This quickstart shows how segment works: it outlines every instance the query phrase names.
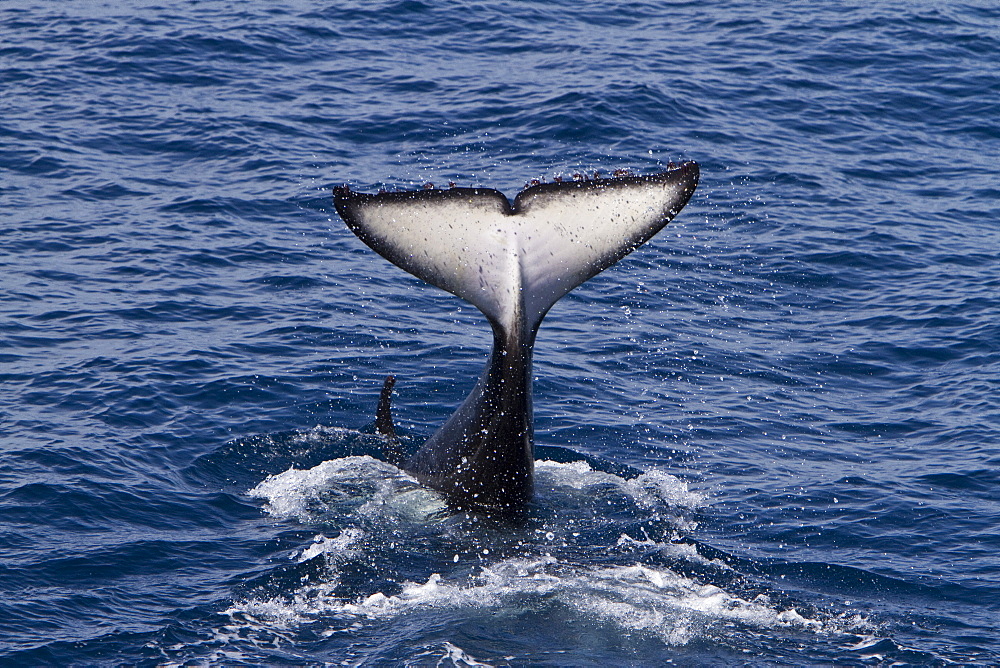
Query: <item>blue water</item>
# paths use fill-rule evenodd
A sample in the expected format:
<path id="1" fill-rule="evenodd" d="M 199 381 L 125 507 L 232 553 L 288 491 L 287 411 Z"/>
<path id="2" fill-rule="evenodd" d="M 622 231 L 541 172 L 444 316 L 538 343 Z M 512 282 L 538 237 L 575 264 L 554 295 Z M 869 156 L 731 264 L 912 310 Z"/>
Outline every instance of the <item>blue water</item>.
<path id="1" fill-rule="evenodd" d="M 330 5 L 310 2 L 46 3 L 0 1 L 0 663 L 15 665 L 786 665 L 999 664 L 1000 645 L 1000 10 L 990 2 L 427 3 L 414 0 Z M 567 296 L 548 314 L 535 349 L 538 497 L 519 524 L 446 513 L 438 498 L 377 458 L 379 439 L 368 434 L 382 377 L 397 374 L 396 419 L 414 441 L 431 434 L 469 391 L 489 349 L 488 327 L 475 309 L 395 268 L 363 246 L 336 217 L 329 189 L 415 188 L 426 182 L 497 187 L 512 197 L 529 179 L 621 168 L 650 173 L 679 158 L 701 163 L 702 185 L 680 217 L 644 248 Z"/>

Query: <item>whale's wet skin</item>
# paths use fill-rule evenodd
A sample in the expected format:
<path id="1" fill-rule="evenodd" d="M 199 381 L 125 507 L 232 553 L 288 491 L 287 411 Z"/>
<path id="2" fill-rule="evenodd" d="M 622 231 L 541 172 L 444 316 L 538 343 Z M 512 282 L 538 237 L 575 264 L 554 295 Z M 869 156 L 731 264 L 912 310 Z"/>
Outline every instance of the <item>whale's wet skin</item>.
<path id="1" fill-rule="evenodd" d="M 687 204 L 698 182 L 698 166 L 690 161 L 661 173 L 645 176 L 617 175 L 608 179 L 585 178 L 534 185 L 518 194 L 513 203 L 496 190 L 461 188 L 370 195 L 339 188 L 335 192 L 337 211 L 361 240 L 398 266 L 474 304 L 488 318 L 493 330 L 493 352 L 477 384 L 459 409 L 405 464 L 405 468 L 426 484 L 445 493 L 451 506 L 516 511 L 531 499 L 533 492 L 532 354 L 537 330 L 549 309 L 572 289 L 623 258 L 661 230 Z M 387 391 L 383 391 L 381 419 L 387 420 Z"/>

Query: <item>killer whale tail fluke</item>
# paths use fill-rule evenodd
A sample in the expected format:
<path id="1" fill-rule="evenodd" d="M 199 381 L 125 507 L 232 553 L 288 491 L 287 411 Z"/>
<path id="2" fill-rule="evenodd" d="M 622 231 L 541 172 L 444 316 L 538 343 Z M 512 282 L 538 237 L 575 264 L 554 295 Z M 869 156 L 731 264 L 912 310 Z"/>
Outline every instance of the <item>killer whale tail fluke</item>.
<path id="1" fill-rule="evenodd" d="M 639 176 L 623 173 L 613 177 L 531 184 L 511 201 L 497 190 L 477 188 L 422 189 L 410 192 L 356 193 L 345 187 L 334 189 L 335 208 L 352 231 L 367 245 L 400 268 L 475 305 L 490 320 L 494 335 L 494 350 L 476 386 L 455 413 L 403 466 L 423 483 L 444 493 L 453 507 L 516 511 L 532 499 L 534 462 L 531 375 L 533 344 L 537 328 L 552 305 L 572 289 L 619 261 L 661 230 L 686 204 L 698 183 L 698 164 L 689 162 L 657 174 Z M 385 380 L 376 426 L 392 445 L 395 441 L 389 406 L 392 382 Z"/>
<path id="2" fill-rule="evenodd" d="M 358 193 L 344 187 L 335 189 L 335 207 L 350 229 L 366 244 L 399 267 L 477 306 L 492 322 L 509 328 L 520 315 L 529 331 L 534 331 L 550 307 L 570 290 L 622 259 L 666 225 L 685 205 L 697 185 L 699 169 L 692 161 L 660 173 L 640 176 L 627 175 L 601 179 L 534 184 L 518 194 L 512 203 L 498 190 L 479 188 L 424 189 L 406 192 Z"/>

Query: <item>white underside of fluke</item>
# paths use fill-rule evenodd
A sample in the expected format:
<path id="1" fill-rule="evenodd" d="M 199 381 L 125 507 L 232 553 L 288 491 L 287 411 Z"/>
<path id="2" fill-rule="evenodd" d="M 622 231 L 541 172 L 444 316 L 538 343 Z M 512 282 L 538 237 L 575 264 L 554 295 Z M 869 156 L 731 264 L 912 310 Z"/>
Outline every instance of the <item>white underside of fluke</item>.
<path id="1" fill-rule="evenodd" d="M 566 293 L 631 252 L 661 229 L 683 206 L 697 182 L 697 165 L 688 163 L 672 171 L 650 176 L 548 184 L 531 187 L 518 195 L 513 205 L 496 190 L 463 188 L 371 195 L 344 194 L 338 209 L 358 236 L 386 258 L 413 274 L 472 303 L 494 322 L 509 326 L 522 307 L 526 330 L 532 331 L 551 306 Z"/>

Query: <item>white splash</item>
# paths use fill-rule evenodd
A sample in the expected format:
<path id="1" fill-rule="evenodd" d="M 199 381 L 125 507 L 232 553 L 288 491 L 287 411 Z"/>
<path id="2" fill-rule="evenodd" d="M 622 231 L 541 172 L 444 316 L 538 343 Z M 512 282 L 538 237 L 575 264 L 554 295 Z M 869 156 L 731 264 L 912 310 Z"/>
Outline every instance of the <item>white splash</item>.
<path id="1" fill-rule="evenodd" d="M 341 560 L 345 560 L 356 556 L 357 550 L 353 549 L 356 544 L 360 542 L 364 535 L 363 531 L 356 527 L 347 527 L 336 538 L 328 538 L 321 534 L 314 537 L 312 544 L 298 553 L 291 554 L 291 558 L 300 563 L 310 560 L 322 554 L 335 557 Z"/>
<path id="2" fill-rule="evenodd" d="M 729 594 L 714 585 L 702 584 L 668 570 L 639 565 L 629 566 L 614 566 L 589 572 L 587 577 L 573 584 L 574 595 L 563 599 L 567 604 L 583 614 L 605 620 L 631 631 L 641 631 L 657 635 L 668 645 L 684 645 L 693 638 L 705 635 L 712 627 L 734 622 L 758 629 L 789 627 L 812 631 L 822 631 L 825 624 L 821 621 L 804 617 L 793 608 L 783 610 L 770 606 L 764 599 L 749 601 Z"/>
<path id="3" fill-rule="evenodd" d="M 310 469 L 304 470 L 291 468 L 280 474 L 270 476 L 248 492 L 249 496 L 266 500 L 265 510 L 274 517 L 307 521 L 340 503 L 352 506 L 352 512 L 362 515 L 379 515 L 387 512 L 416 518 L 425 518 L 447 508 L 443 500 L 437 493 L 422 487 L 408 475 L 396 467 L 368 456 L 352 456 L 326 461 Z M 363 503 L 361 507 L 353 508 L 358 503 Z"/>
<path id="4" fill-rule="evenodd" d="M 590 495 L 603 489 L 623 493 L 641 508 L 670 507 L 686 510 L 693 510 L 705 505 L 706 495 L 691 491 L 687 483 L 672 475 L 658 470 L 649 470 L 632 479 L 626 479 L 616 475 L 595 470 L 585 461 L 562 463 L 546 460 L 540 460 L 535 462 L 539 486 L 546 486 L 557 492 L 565 490 L 579 490 Z"/>
<path id="5" fill-rule="evenodd" d="M 776 607 L 764 595 L 748 601 L 711 584 L 702 584 L 667 569 L 642 565 L 599 567 L 582 567 L 547 557 L 508 559 L 483 568 L 476 576 L 452 582 L 435 573 L 425 582 L 405 582 L 397 594 L 376 593 L 349 601 L 335 595 L 331 584 L 303 586 L 293 597 L 248 601 L 234 606 L 225 612 L 281 625 L 321 620 L 338 620 L 337 628 L 350 628 L 359 621 L 388 620 L 412 613 L 446 609 L 492 614 L 510 607 L 540 609 L 557 606 L 574 611 L 583 619 L 616 626 L 625 631 L 648 633 L 671 645 L 683 645 L 695 638 L 710 636 L 718 629 L 735 623 L 758 630 L 785 628 L 814 633 L 839 632 L 843 620 L 812 619 L 793 608 Z"/>
<path id="6" fill-rule="evenodd" d="M 705 495 L 690 490 L 686 482 L 656 469 L 630 479 L 595 470 L 588 463 L 535 462 L 540 503 L 562 510 L 559 515 L 524 533 L 521 556 L 487 564 L 470 576 L 466 560 L 452 572 L 445 570 L 361 596 L 340 587 L 340 573 L 350 562 L 379 560 L 388 539 L 394 545 L 411 530 L 422 536 L 432 526 L 460 541 L 465 540 L 461 521 L 441 521 L 449 516 L 441 495 L 424 488 L 396 467 L 368 457 L 348 457 L 325 462 L 309 470 L 292 469 L 266 479 L 249 493 L 266 501 L 265 510 L 275 517 L 346 525 L 334 538 L 318 533 L 310 544 L 289 555 L 297 563 L 324 558 L 322 580 L 305 582 L 289 594 L 240 601 L 226 611 L 234 623 L 280 631 L 301 624 L 327 625 L 323 636 L 413 614 L 458 610 L 468 615 L 515 615 L 530 611 L 558 610 L 582 621 L 655 636 L 668 645 L 683 645 L 696 638 L 717 637 L 737 624 L 757 630 L 782 629 L 811 633 L 833 633 L 864 624 L 830 615 L 812 616 L 793 607 L 780 607 L 763 595 L 748 600 L 712 584 L 704 584 L 664 567 L 637 563 L 637 552 L 653 551 L 713 569 L 730 570 L 726 564 L 700 556 L 696 546 L 682 541 L 678 533 L 669 538 L 639 540 L 619 531 L 608 545 L 582 549 L 573 542 L 584 529 L 613 530 L 621 519 L 602 512 L 609 502 L 615 507 L 632 504 L 627 520 L 631 525 L 637 517 L 667 518 L 680 531 L 695 526 L 689 515 L 707 501 Z M 590 560 L 594 548 L 618 559 L 618 565 Z M 476 549 L 483 558 L 491 549 Z"/>
<path id="7" fill-rule="evenodd" d="M 472 657 L 464 650 L 451 642 L 445 641 L 439 645 L 431 647 L 415 654 L 410 658 L 406 665 L 433 666 L 439 667 L 448 666 L 475 668 L 492 668 L 494 664 L 486 663 Z"/>
<path id="8" fill-rule="evenodd" d="M 266 500 L 265 510 L 274 517 L 307 522 L 340 503 L 364 505 L 352 511 L 364 515 L 392 514 L 415 520 L 427 519 L 448 509 L 440 494 L 421 486 L 407 474 L 396 467 L 368 456 L 355 456 L 329 460 L 307 470 L 291 468 L 280 474 L 270 476 L 248 492 L 249 496 Z M 538 493 L 556 496 L 583 493 L 588 499 L 596 493 L 623 494 L 641 509 L 670 508 L 687 511 L 696 509 L 706 503 L 705 495 L 690 490 L 687 483 L 672 475 L 656 470 L 647 471 L 632 480 L 593 469 L 586 461 L 563 463 L 540 459 L 536 464 Z"/>
<path id="9" fill-rule="evenodd" d="M 638 547 L 651 548 L 666 556 L 682 559 L 689 562 L 713 567 L 723 570 L 732 570 L 729 565 L 718 559 L 707 559 L 699 553 L 695 545 L 683 542 L 660 542 L 649 539 L 643 540 L 638 540 L 626 534 L 621 534 L 616 545 L 620 547 Z"/>

